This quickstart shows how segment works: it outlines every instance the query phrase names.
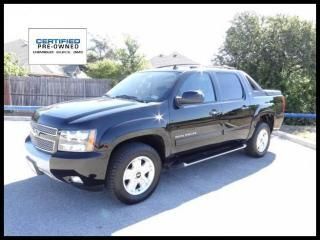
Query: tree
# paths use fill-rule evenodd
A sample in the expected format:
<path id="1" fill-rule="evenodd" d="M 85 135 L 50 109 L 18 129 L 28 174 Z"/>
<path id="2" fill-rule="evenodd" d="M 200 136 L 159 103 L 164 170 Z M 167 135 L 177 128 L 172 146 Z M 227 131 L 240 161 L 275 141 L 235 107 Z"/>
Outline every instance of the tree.
<path id="1" fill-rule="evenodd" d="M 128 36 L 127 38 L 126 36 L 124 43 L 125 43 L 125 47 L 123 48 L 117 49 L 116 54 L 116 58 L 120 63 L 121 78 L 125 77 L 130 74 L 143 69 L 147 66 L 147 62 L 144 56 L 138 53 L 139 47 L 139 45 L 137 41 L 132 38 Z"/>
<path id="2" fill-rule="evenodd" d="M 316 108 L 316 36 L 315 25 L 311 22 L 302 20 L 297 17 L 278 15 L 274 17 L 260 17 L 251 13 L 246 12 L 235 16 L 230 27 L 227 31 L 226 38 L 223 46 L 213 60 L 214 63 L 229 65 L 247 72 L 265 88 L 271 88 L 280 89 L 287 98 L 287 112 L 315 112 Z"/>
<path id="3" fill-rule="evenodd" d="M 92 38 L 91 41 L 94 44 L 88 50 L 87 60 L 89 63 L 105 59 L 113 59 L 114 61 L 115 56 L 114 49 L 109 45 L 111 45 L 104 37 L 103 39 L 99 38 Z"/>
<path id="4" fill-rule="evenodd" d="M 93 78 L 100 78 L 113 79 L 117 79 L 119 75 L 120 67 L 120 65 L 114 61 L 112 60 L 104 59 L 106 60 L 100 60 L 93 63 L 89 63 L 86 68 L 87 68 L 86 72 L 88 76 L 92 77 Z"/>
<path id="5" fill-rule="evenodd" d="M 123 48 L 113 49 L 113 58 L 107 58 L 105 54 L 103 59 L 95 58 L 95 62 L 90 62 L 84 67 L 84 71 L 86 72 L 88 76 L 95 78 L 103 78 L 112 80 L 112 85 L 114 85 L 130 74 L 143 69 L 147 67 L 147 62 L 144 56 L 138 53 L 139 47 L 138 42 L 130 37 L 126 37 L 125 40 L 125 47 Z M 102 45 L 99 45 L 101 49 L 103 48 Z"/>
<path id="6" fill-rule="evenodd" d="M 19 65 L 17 60 L 14 57 L 14 56 L 9 53 L 5 53 L 4 56 L 4 77 L 6 78 L 9 76 L 23 76 L 27 75 L 27 70 L 23 67 Z"/>

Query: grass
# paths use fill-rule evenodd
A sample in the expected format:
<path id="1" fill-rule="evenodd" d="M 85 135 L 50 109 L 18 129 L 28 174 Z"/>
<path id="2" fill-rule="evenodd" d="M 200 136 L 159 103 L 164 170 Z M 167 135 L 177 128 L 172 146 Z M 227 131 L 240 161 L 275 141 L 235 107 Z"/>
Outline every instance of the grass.
<path id="1" fill-rule="evenodd" d="M 281 129 L 280 130 L 287 133 L 292 134 L 305 139 L 315 142 L 316 140 L 316 126 L 302 126 L 286 125 L 282 125 Z"/>

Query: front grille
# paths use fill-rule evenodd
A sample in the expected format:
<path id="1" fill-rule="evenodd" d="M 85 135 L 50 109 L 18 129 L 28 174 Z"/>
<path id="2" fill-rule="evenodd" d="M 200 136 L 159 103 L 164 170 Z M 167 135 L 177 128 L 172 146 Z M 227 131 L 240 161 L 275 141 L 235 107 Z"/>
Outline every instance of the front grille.
<path id="1" fill-rule="evenodd" d="M 34 146 L 42 150 L 53 153 L 55 149 L 55 142 L 50 140 L 45 139 L 35 136 L 32 133 L 31 136 L 31 140 Z"/>
<path id="2" fill-rule="evenodd" d="M 33 129 L 36 129 L 45 134 L 53 135 L 56 136 L 58 131 L 58 129 L 43 125 L 33 122 L 31 122 L 31 125 Z"/>
<path id="3" fill-rule="evenodd" d="M 56 146 L 58 139 L 58 135 L 57 137 L 58 130 L 54 128 L 38 124 L 34 122 L 31 122 L 31 126 L 32 130 L 30 134 L 31 141 L 34 146 L 41 150 L 52 153 L 56 152 Z"/>

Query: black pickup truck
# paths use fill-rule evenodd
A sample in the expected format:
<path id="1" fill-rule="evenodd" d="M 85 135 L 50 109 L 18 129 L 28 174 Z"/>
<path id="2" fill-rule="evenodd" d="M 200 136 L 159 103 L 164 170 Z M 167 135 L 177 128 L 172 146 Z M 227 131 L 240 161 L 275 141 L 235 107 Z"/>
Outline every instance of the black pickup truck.
<path id="1" fill-rule="evenodd" d="M 162 168 L 185 167 L 242 149 L 249 155 L 255 157 L 263 157 L 268 150 L 271 132 L 280 128 L 284 118 L 285 100 L 280 91 L 262 89 L 249 75 L 242 71 L 223 68 L 186 67 L 174 66 L 137 72 L 124 79 L 104 95 L 98 98 L 70 101 L 41 108 L 34 113 L 30 124 L 31 130 L 25 141 L 28 161 L 37 174 L 45 174 L 57 180 L 90 190 L 99 190 L 106 186 L 120 201 L 129 204 L 140 202 L 150 196 L 157 186 Z"/>

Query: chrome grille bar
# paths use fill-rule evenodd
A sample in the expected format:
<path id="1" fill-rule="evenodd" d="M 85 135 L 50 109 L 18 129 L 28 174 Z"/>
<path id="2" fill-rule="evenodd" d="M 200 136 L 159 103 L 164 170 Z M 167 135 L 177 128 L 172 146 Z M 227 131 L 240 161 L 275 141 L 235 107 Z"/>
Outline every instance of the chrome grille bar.
<path id="1" fill-rule="evenodd" d="M 55 136 L 57 136 L 58 130 L 57 128 L 54 128 L 40 124 L 33 122 L 31 122 L 31 125 L 33 129 L 36 129 L 43 133 Z"/>
<path id="2" fill-rule="evenodd" d="M 47 152 L 52 153 L 56 152 L 56 147 L 58 140 L 58 129 L 47 126 L 33 122 L 31 122 L 31 127 L 32 129 L 30 135 L 31 141 L 34 146 L 39 149 Z"/>

